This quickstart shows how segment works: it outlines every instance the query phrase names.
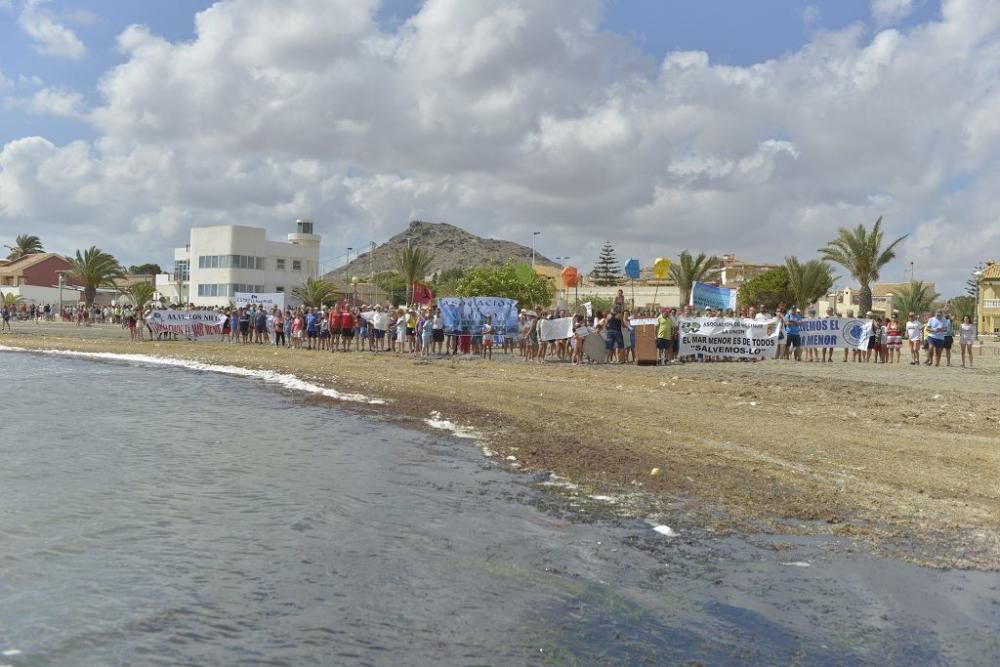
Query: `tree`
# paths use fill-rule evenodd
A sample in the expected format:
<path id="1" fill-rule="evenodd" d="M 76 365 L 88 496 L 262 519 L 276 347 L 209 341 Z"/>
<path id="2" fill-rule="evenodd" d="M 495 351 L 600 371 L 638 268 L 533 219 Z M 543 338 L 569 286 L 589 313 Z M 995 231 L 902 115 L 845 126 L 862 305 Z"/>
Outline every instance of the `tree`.
<path id="1" fill-rule="evenodd" d="M 686 250 L 681 252 L 678 262 L 672 263 L 670 269 L 670 276 L 681 291 L 681 304 L 689 303 L 692 289 L 695 282 L 703 281 L 710 275 L 718 271 L 719 265 L 719 259 L 715 256 L 707 256 L 701 252 L 696 259 Z"/>
<path id="2" fill-rule="evenodd" d="M 788 278 L 789 289 L 793 298 L 793 303 L 803 309 L 814 303 L 821 297 L 828 294 L 833 285 L 834 279 L 831 266 L 823 261 L 813 259 L 803 264 L 796 257 L 787 257 L 785 267 Z"/>
<path id="3" fill-rule="evenodd" d="M 387 271 L 376 274 L 374 278 L 374 283 L 388 294 L 391 302 L 395 307 L 403 304 L 407 297 L 408 289 L 405 277 L 394 271 Z"/>
<path id="4" fill-rule="evenodd" d="M 779 266 L 766 271 L 745 282 L 740 288 L 738 294 L 738 300 L 740 304 L 748 306 L 757 306 L 763 303 L 772 314 L 781 303 L 788 304 L 792 302 L 795 297 L 789 286 L 789 275 L 785 266 Z"/>
<path id="5" fill-rule="evenodd" d="M 135 307 L 141 309 L 145 307 L 148 303 L 152 301 L 155 290 L 154 286 L 148 282 L 137 282 L 122 289 L 121 293 L 129 299 Z"/>
<path id="6" fill-rule="evenodd" d="M 976 316 L 976 300 L 973 296 L 963 295 L 950 300 L 951 308 L 956 319 L 960 322 L 967 315 L 974 324 Z"/>
<path id="7" fill-rule="evenodd" d="M 339 294 L 333 283 L 321 278 L 312 278 L 310 277 L 301 285 L 292 288 L 291 292 L 292 296 L 300 300 L 304 306 L 311 307 L 319 307 L 325 305 L 334 305 L 338 299 Z"/>
<path id="8" fill-rule="evenodd" d="M 931 291 L 930 286 L 920 281 L 912 280 L 897 289 L 893 295 L 892 304 L 892 309 L 905 317 L 911 312 L 920 315 L 931 310 L 934 302 L 941 295 Z M 861 311 L 867 313 L 866 309 Z"/>
<path id="9" fill-rule="evenodd" d="M 128 273 L 135 275 L 157 275 L 163 273 L 160 266 L 155 263 L 146 263 L 141 265 L 132 265 L 128 267 Z"/>
<path id="10" fill-rule="evenodd" d="M 83 287 L 86 305 L 92 305 L 99 287 L 115 288 L 117 280 L 125 278 L 124 269 L 112 255 L 101 250 L 94 245 L 81 254 L 80 250 L 76 251 L 75 258 L 69 259 L 72 269 L 68 280 Z"/>
<path id="11" fill-rule="evenodd" d="M 978 295 L 979 283 L 976 273 L 980 272 L 984 269 L 982 263 L 978 263 L 973 272 L 965 283 L 966 287 L 965 291 L 968 296 L 975 297 Z"/>
<path id="12" fill-rule="evenodd" d="M 595 284 L 599 286 L 616 286 L 622 284 L 622 270 L 619 262 L 616 257 L 614 249 L 610 241 L 606 241 L 602 247 L 597 261 L 591 274 Z"/>
<path id="13" fill-rule="evenodd" d="M 43 253 L 43 246 L 39 237 L 34 235 L 16 235 L 15 246 L 7 246 L 11 251 L 7 258 L 11 260 L 16 260 L 30 254 Z"/>
<path id="14" fill-rule="evenodd" d="M 844 227 L 838 228 L 836 237 L 819 250 L 823 259 L 841 265 L 860 285 L 860 313 L 870 312 L 872 305 L 871 284 L 879 279 L 880 269 L 896 257 L 895 248 L 905 239 L 906 235 L 898 238 L 882 250 L 883 234 L 881 230 L 882 217 L 878 217 L 870 233 L 860 224 L 852 230 Z"/>
<path id="15" fill-rule="evenodd" d="M 20 305 L 24 300 L 22 296 L 12 292 L 4 293 L 0 290 L 0 307 L 8 307 Z"/>
<path id="16" fill-rule="evenodd" d="M 461 296 L 489 296 L 516 299 L 521 307 L 528 308 L 539 306 L 548 306 L 551 302 L 555 290 L 551 282 L 544 277 L 536 275 L 526 281 L 517 277 L 513 263 L 509 262 L 501 267 L 481 267 L 467 270 L 456 291 Z"/>
<path id="17" fill-rule="evenodd" d="M 396 254 L 396 263 L 397 271 L 405 278 L 408 291 L 407 300 L 412 302 L 412 295 L 413 283 L 424 278 L 429 274 L 433 260 L 433 255 L 420 247 L 408 245 Z"/>
<path id="18" fill-rule="evenodd" d="M 458 286 L 466 274 L 466 270 L 462 268 L 452 268 L 443 270 L 436 273 L 431 283 L 431 288 L 435 296 L 450 296 L 457 295 Z"/>

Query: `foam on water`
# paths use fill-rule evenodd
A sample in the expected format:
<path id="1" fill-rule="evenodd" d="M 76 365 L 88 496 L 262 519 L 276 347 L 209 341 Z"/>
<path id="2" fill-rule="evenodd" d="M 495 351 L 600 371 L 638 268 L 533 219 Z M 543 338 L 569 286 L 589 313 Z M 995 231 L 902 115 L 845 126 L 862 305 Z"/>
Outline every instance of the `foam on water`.
<path id="1" fill-rule="evenodd" d="M 258 370 L 226 365 L 211 364 L 190 360 L 141 354 L 69 351 L 63 350 L 38 350 L 0 345 L 0 352 L 32 352 L 57 356 L 113 361 L 122 361 L 143 364 L 183 368 L 200 371 L 258 379 L 270 384 L 276 384 L 290 390 L 319 395 L 339 401 L 363 403 L 374 405 L 386 404 L 384 400 L 371 398 L 362 394 L 343 393 L 334 389 L 303 380 L 295 375 L 267 370 Z"/>
<path id="2" fill-rule="evenodd" d="M 476 440 L 480 439 L 480 434 L 474 429 L 470 427 L 458 425 L 450 421 L 442 418 L 441 412 L 433 411 L 428 419 L 424 419 L 424 423 L 433 428 L 451 432 L 455 437 Z M 486 455 L 492 455 L 492 452 Z"/>

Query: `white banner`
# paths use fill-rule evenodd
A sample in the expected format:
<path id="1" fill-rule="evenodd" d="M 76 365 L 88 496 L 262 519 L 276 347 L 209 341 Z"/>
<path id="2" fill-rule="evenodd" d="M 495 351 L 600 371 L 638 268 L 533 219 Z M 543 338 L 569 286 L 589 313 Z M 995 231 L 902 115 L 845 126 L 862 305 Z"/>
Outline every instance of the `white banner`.
<path id="1" fill-rule="evenodd" d="M 388 326 L 388 314 L 383 312 L 371 311 L 366 311 L 361 313 L 361 318 L 371 323 L 372 328 L 383 331 L 387 330 Z"/>
<path id="2" fill-rule="evenodd" d="M 213 311 L 177 311 L 168 309 L 166 310 L 153 310 L 146 318 L 146 323 L 156 336 L 162 333 L 168 333 L 189 338 L 196 338 L 217 335 L 221 335 L 227 316 L 221 313 Z"/>
<path id="3" fill-rule="evenodd" d="M 773 358 L 776 353 L 780 329 L 778 319 L 759 322 L 751 319 L 725 318 L 682 318 L 679 322 L 679 356 L 715 357 L 730 358 Z"/>
<path id="4" fill-rule="evenodd" d="M 803 319 L 800 324 L 800 338 L 802 347 L 819 348 L 846 348 L 867 350 L 872 331 L 872 321 L 860 319 L 832 317 L 834 318 Z"/>
<path id="5" fill-rule="evenodd" d="M 277 292 L 275 293 L 247 293 L 235 292 L 234 297 L 236 306 L 242 308 L 249 306 L 262 306 L 268 310 L 276 307 L 283 310 L 285 306 L 285 294 Z"/>
<path id="6" fill-rule="evenodd" d="M 539 339 L 545 341 L 550 341 L 571 338 L 573 335 L 573 318 L 568 317 L 555 319 L 539 321 Z"/>
<path id="7" fill-rule="evenodd" d="M 634 327 L 638 326 L 655 325 L 657 324 L 657 318 L 633 318 L 629 320 L 629 324 Z"/>

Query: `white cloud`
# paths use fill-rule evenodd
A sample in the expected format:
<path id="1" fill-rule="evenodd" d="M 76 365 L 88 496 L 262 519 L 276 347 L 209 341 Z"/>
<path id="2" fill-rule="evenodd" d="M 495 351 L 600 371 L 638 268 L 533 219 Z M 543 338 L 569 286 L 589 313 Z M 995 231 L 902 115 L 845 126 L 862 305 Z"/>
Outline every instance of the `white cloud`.
<path id="1" fill-rule="evenodd" d="M 883 214 L 888 235 L 911 233 L 899 262 L 926 266 L 925 278 L 958 288 L 981 254 L 1000 243 L 1000 206 L 994 201 L 1000 120 L 1000 3 L 944 0 L 942 18 L 908 30 L 865 35 L 864 26 L 819 33 L 799 51 L 749 67 L 716 66 L 703 52 L 673 53 L 653 64 L 619 37 L 599 31 L 601 4 L 595 0 L 427 0 L 416 17 L 385 31 L 373 20 L 376 0 L 228 0 L 198 14 L 194 40 L 172 43 L 137 25 L 118 36 L 124 62 L 104 74 L 98 88 L 103 101 L 88 113 L 77 94 L 44 88 L 29 99 L 46 113 L 86 113 L 99 139 L 59 146 L 37 136 L 10 143 L 0 151 L 0 225 L 30 224 L 53 248 L 102 243 L 128 262 L 169 261 L 172 244 L 182 244 L 189 225 L 229 223 L 260 224 L 284 233 L 296 217 L 314 217 L 327 240 L 325 256 L 394 234 L 412 218 L 452 222 L 483 235 L 526 242 L 540 229 L 539 248 L 589 269 L 605 237 L 614 240 L 620 256 L 646 260 L 680 251 L 736 252 L 750 259 L 779 260 L 789 253 L 811 258 L 839 225 L 869 224 Z M 958 192 L 947 184 L 968 171 L 978 176 Z"/>
<path id="2" fill-rule="evenodd" d="M 47 0 L 26 0 L 19 18 L 20 25 L 24 32 L 36 42 L 33 47 L 37 52 L 43 55 L 73 59 L 81 59 L 87 51 L 84 45 L 73 31 L 60 23 L 43 7 Z"/>
<path id="3" fill-rule="evenodd" d="M 876 22 L 880 25 L 887 25 L 898 21 L 909 15 L 913 8 L 913 0 L 871 0 L 871 13 Z"/>
<path id="4" fill-rule="evenodd" d="M 34 113 L 73 118 L 82 118 L 83 99 L 81 94 L 75 91 L 55 88 L 41 88 L 26 103 L 27 108 Z"/>

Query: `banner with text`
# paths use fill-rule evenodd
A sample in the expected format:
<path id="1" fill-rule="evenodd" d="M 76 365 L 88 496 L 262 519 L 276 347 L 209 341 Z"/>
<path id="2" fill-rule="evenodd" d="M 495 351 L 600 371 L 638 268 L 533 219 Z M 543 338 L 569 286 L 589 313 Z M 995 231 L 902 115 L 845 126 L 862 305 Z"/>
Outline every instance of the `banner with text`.
<path id="1" fill-rule="evenodd" d="M 778 320 L 759 321 L 743 318 L 681 318 L 679 322 L 679 356 L 713 357 L 736 359 L 773 358 L 776 353 L 780 328 Z"/>
<path id="2" fill-rule="evenodd" d="M 498 334 L 517 333 L 519 326 L 518 319 L 517 300 L 497 297 L 448 297 L 437 299 L 437 305 L 441 313 L 445 332 L 451 334 L 467 333 L 480 334 L 488 317 L 491 321 L 494 332 Z"/>
<path id="3" fill-rule="evenodd" d="M 699 282 L 694 282 L 691 292 L 690 304 L 700 311 L 707 308 L 728 310 L 737 308 L 737 290 L 711 285 Z"/>
<path id="4" fill-rule="evenodd" d="M 178 311 L 168 309 L 164 310 L 153 310 L 146 318 L 146 323 L 156 337 L 165 332 L 189 338 L 197 338 L 222 334 L 223 326 L 227 319 L 226 315 L 213 311 Z"/>
<path id="5" fill-rule="evenodd" d="M 280 292 L 272 293 L 250 293 L 236 292 L 234 295 L 234 300 L 237 307 L 242 308 L 253 306 L 261 306 L 269 310 L 276 307 L 280 309 L 284 309 L 285 303 L 285 294 Z"/>
<path id="6" fill-rule="evenodd" d="M 551 341 L 571 338 L 573 334 L 573 318 L 568 317 L 549 320 L 545 319 L 539 321 L 539 339 L 545 341 Z"/>
<path id="7" fill-rule="evenodd" d="M 801 346 L 805 348 L 845 348 L 867 350 L 872 330 L 872 321 L 850 318 L 835 318 L 807 319 L 801 320 L 800 331 Z"/>

